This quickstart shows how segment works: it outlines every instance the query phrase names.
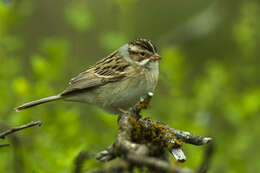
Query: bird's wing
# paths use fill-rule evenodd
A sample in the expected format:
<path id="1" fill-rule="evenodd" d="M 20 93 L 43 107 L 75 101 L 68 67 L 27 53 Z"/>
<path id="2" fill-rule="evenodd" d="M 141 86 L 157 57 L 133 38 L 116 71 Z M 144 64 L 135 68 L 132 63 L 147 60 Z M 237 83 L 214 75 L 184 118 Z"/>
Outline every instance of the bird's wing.
<path id="1" fill-rule="evenodd" d="M 93 66 L 89 68 L 85 71 L 81 73 L 77 76 L 71 79 L 69 85 L 61 94 L 63 96 L 72 94 L 79 91 L 84 90 L 84 91 L 87 89 L 104 85 L 110 82 L 113 82 L 121 80 L 127 76 L 127 74 L 126 69 L 131 65 L 119 56 L 121 55 L 116 51 L 104 58 L 98 62 Z"/>

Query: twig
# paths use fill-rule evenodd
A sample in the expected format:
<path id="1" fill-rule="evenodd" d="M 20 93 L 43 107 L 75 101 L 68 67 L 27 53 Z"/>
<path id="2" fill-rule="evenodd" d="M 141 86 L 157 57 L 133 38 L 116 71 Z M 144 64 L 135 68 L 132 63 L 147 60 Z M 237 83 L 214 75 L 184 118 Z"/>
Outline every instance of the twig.
<path id="1" fill-rule="evenodd" d="M 11 145 L 9 144 L 0 144 L 0 148 L 2 147 L 6 147 Z"/>
<path id="2" fill-rule="evenodd" d="M 103 162 L 109 161 L 115 159 L 116 157 L 116 155 L 114 153 L 114 148 L 112 144 L 111 146 L 110 146 L 106 149 L 102 151 L 97 154 L 96 155 L 95 157 L 98 161 Z"/>
<path id="3" fill-rule="evenodd" d="M 158 170 L 158 172 L 178 173 L 191 173 L 194 172 L 188 169 L 185 169 L 169 163 L 160 159 L 155 158 L 151 157 L 134 154 L 128 154 L 126 158 L 126 160 L 138 166 L 144 166 L 152 169 L 153 170 Z"/>
<path id="4" fill-rule="evenodd" d="M 119 173 L 129 170 L 130 166 L 131 167 L 129 163 L 125 161 L 121 160 L 119 162 L 115 164 L 111 164 L 107 165 L 104 167 L 89 171 L 85 172 L 86 173 Z"/>
<path id="5" fill-rule="evenodd" d="M 207 172 L 212 158 L 214 151 L 214 143 L 213 141 L 208 144 L 206 149 L 205 149 L 203 161 L 201 165 L 197 171 L 197 173 L 205 173 Z"/>
<path id="6" fill-rule="evenodd" d="M 0 134 L 0 138 L 3 139 L 6 137 L 6 136 L 21 130 L 35 126 L 41 126 L 42 124 L 42 122 L 40 121 L 34 121 L 36 122 L 32 122 L 27 124 L 12 128 L 1 133 Z"/>
<path id="7" fill-rule="evenodd" d="M 89 153 L 88 155 L 87 151 L 81 151 L 76 158 L 74 162 L 75 164 L 75 166 L 74 173 L 81 173 L 82 171 L 82 167 L 84 162 L 89 158 Z"/>
<path id="8" fill-rule="evenodd" d="M 213 140 L 209 137 L 205 137 L 192 134 L 189 132 L 184 131 L 180 130 L 176 130 L 172 128 L 169 128 L 172 132 L 173 133 L 177 136 L 176 137 L 186 143 L 194 145 L 203 145 L 208 143 Z"/>

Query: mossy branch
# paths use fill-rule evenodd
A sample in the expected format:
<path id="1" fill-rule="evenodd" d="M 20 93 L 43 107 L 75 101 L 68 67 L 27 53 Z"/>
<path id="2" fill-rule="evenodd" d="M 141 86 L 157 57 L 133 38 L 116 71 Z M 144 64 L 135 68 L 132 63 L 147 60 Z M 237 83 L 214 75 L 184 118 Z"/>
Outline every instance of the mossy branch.
<path id="1" fill-rule="evenodd" d="M 169 152 L 173 155 L 177 162 L 182 162 L 186 161 L 186 157 L 182 149 L 183 144 L 202 145 L 210 143 L 213 138 L 198 136 L 188 132 L 174 129 L 161 122 L 152 120 L 151 118 L 141 118 L 140 114 L 141 110 L 147 108 L 152 97 L 153 93 L 148 93 L 147 97 L 143 99 L 133 108 L 128 111 L 122 112 L 118 120 L 118 131 L 116 140 L 113 145 L 102 151 L 96 155 L 96 159 L 103 162 L 105 161 L 109 161 L 118 157 L 124 161 L 124 167 L 120 167 L 120 169 L 124 169 L 129 172 L 134 167 L 145 168 L 149 170 L 149 172 L 169 172 L 182 173 L 195 172 L 188 169 L 177 166 L 169 163 L 167 153 Z M 95 170 L 94 172 L 100 171 L 104 173 L 116 169 L 118 165 L 110 165 L 108 170 L 103 168 Z M 201 165 L 197 172 L 206 172 L 208 167 L 209 162 L 204 161 L 203 164 L 207 164 L 206 166 Z M 209 159 L 209 155 L 211 158 L 212 151 L 207 153 L 211 153 L 204 158 Z"/>

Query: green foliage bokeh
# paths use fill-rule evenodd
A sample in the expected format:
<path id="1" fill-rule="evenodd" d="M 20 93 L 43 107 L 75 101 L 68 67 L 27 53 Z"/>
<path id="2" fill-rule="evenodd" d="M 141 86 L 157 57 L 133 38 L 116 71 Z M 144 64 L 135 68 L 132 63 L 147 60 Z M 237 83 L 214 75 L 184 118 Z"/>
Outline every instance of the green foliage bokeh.
<path id="1" fill-rule="evenodd" d="M 256 0 L 245 1 L 241 0 L 219 1 L 200 0 L 191 2 L 187 1 L 182 2 L 169 0 L 159 1 L 151 0 L 136 0 L 94 1 L 90 0 L 72 1 L 35 1 L 31 0 L 25 1 L 7 0 L 0 3 L 0 130 L 37 120 L 43 120 L 43 127 L 24 130 L 0 142 L 9 142 L 11 147 L 0 148 L 0 172 L 71 172 L 74 166 L 74 160 L 80 151 L 87 150 L 92 154 L 96 153 L 112 143 L 115 138 L 117 127 L 117 117 L 109 114 L 94 106 L 59 101 L 16 113 L 13 108 L 25 102 L 51 95 L 61 92 L 67 86 L 68 80 L 125 43 L 134 39 L 142 37 L 150 39 L 156 44 L 163 59 L 160 63 L 160 80 L 153 99 L 151 108 L 143 114 L 164 122 L 175 128 L 213 137 L 216 142 L 216 149 L 209 172 L 260 172 L 258 143 L 260 145 L 260 79 L 260 54 L 259 50 L 260 40 L 260 3 Z M 184 149 L 188 159 L 184 166 L 191 168 L 196 168 L 202 160 L 203 148 L 185 145 Z M 103 165 L 91 158 L 84 166 L 85 170 Z"/>

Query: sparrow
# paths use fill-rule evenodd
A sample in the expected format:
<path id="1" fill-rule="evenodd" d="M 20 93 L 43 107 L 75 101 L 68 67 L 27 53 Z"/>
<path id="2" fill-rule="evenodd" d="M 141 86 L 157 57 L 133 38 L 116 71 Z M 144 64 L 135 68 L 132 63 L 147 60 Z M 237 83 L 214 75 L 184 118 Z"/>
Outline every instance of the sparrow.
<path id="1" fill-rule="evenodd" d="M 153 92 L 158 82 L 159 70 L 159 61 L 161 57 L 157 52 L 157 50 L 150 40 L 144 39 L 137 39 L 124 45 L 96 63 L 96 64 L 90 67 L 75 77 L 71 79 L 67 88 L 62 92 L 56 95 L 29 102 L 15 108 L 18 111 L 29 108 L 34 106 L 53 101 L 60 100 L 79 102 L 96 105 L 109 112 L 114 114 L 118 114 L 125 110 L 127 110 L 135 105 L 141 98 L 146 96 L 148 92 Z"/>

